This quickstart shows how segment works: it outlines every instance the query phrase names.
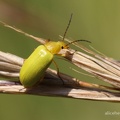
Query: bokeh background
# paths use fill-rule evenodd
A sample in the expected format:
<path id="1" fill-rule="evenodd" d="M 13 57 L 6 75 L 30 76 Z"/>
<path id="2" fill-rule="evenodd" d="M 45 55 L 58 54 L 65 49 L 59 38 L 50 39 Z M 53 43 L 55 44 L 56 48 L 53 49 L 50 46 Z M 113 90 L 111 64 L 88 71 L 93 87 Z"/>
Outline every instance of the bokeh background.
<path id="1" fill-rule="evenodd" d="M 118 0 L 112 1 L 114 0 L 76 0 L 72 1 L 68 0 L 26 0 L 22 1 L 18 0 L 0 0 L 0 20 L 4 21 L 9 24 L 25 31 L 36 36 L 48 39 L 55 40 L 59 40 L 59 35 L 63 35 L 69 20 L 71 12 L 73 15 L 73 19 L 67 34 L 66 38 L 79 39 L 86 39 L 91 41 L 93 47 L 110 57 L 120 60 L 119 50 L 120 52 L 120 1 Z M 118 115 L 105 115 L 106 112 L 120 112 L 120 108 L 119 103 L 114 103 L 94 101 L 72 99 L 52 97 L 35 96 L 29 95 L 18 95 L 0 94 L 0 120 L 62 120 L 78 120 L 82 119 L 89 120 L 113 120 L 117 120 L 120 118 L 120 114 Z M 25 58 L 40 44 L 27 37 L 8 28 L 6 28 L 0 25 L 0 50 L 5 52 L 9 52 Z M 94 83 L 104 83 L 97 79 L 90 78 L 81 74 L 76 73 L 68 68 L 71 65 L 65 61 L 56 59 L 58 65 L 61 71 L 76 77 L 80 79 Z M 65 64 L 64 69 L 62 64 Z"/>

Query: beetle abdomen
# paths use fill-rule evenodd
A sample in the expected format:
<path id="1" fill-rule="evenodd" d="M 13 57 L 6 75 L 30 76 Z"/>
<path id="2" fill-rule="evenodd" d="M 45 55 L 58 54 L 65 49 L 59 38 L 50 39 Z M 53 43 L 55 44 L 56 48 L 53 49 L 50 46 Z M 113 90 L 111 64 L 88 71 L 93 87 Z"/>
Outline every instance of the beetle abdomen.
<path id="1" fill-rule="evenodd" d="M 37 82 L 42 81 L 42 79 L 44 76 L 44 74 L 46 70 L 49 66 L 51 63 L 53 58 L 53 54 L 52 54 L 48 51 L 44 45 L 41 45 L 37 47 L 32 54 L 28 57 L 23 64 L 23 65 L 20 71 L 20 80 L 22 84 L 26 87 L 30 87 L 34 86 Z"/>

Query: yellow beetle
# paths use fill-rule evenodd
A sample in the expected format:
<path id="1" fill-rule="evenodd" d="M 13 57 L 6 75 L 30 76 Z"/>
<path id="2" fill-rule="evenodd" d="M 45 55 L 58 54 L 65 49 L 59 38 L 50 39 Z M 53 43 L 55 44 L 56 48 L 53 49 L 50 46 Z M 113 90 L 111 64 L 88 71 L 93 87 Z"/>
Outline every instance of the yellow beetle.
<path id="1" fill-rule="evenodd" d="M 46 70 L 48 68 L 52 61 L 54 56 L 54 54 L 58 54 L 61 49 L 67 49 L 68 47 L 68 45 L 67 45 L 62 41 L 53 42 L 55 41 L 50 41 L 48 42 L 47 42 L 43 45 L 38 46 L 32 54 L 28 57 L 23 64 L 23 65 L 20 71 L 20 81 L 24 86 L 24 87 L 28 88 L 26 87 L 32 87 L 36 85 L 37 83 L 42 81 Z M 70 24 L 72 17 L 72 13 L 71 15 L 68 26 L 67 27 L 64 34 L 63 39 L 64 41 L 65 36 Z"/>

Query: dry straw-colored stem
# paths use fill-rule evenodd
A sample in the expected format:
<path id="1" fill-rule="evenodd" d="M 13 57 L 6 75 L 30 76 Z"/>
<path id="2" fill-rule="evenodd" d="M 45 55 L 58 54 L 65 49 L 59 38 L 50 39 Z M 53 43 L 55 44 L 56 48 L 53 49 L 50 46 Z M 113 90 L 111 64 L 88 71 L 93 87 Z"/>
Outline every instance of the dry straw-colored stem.
<path id="1" fill-rule="evenodd" d="M 59 51 L 66 55 L 64 57 L 70 62 L 90 73 L 94 76 L 99 78 L 104 81 L 110 84 L 112 86 L 106 86 L 84 82 L 83 80 L 79 80 L 77 79 L 62 73 L 60 73 L 60 75 L 64 82 L 64 86 L 63 84 L 58 76 L 56 71 L 49 68 L 47 70 L 43 82 L 37 86 L 33 88 L 27 89 L 22 86 L 19 81 L 19 72 L 24 60 L 24 59 L 12 54 L 8 53 L 0 52 L 0 76 L 2 77 L 0 81 L 0 93 L 19 94 L 24 94 L 41 95 L 48 96 L 69 97 L 79 99 L 85 99 L 94 100 L 107 101 L 120 102 L 120 92 L 119 94 L 120 88 L 120 63 L 117 61 L 100 54 L 96 54 L 96 53 L 88 49 L 83 46 L 79 45 L 76 43 L 75 45 L 79 46 L 79 47 L 85 51 L 87 53 L 83 53 L 79 51 L 75 51 L 71 49 L 65 49 L 61 51 Z M 35 39 L 35 40 L 40 42 L 42 39 L 42 43 L 44 43 L 44 41 L 42 38 L 38 38 L 23 32 L 23 31 L 17 29 L 6 24 L 2 22 L 0 22 L 3 25 L 10 28 L 15 30 L 16 31 L 24 34 Z M 7 82 L 6 80 L 2 80 L 3 77 L 7 78 Z M 10 78 L 14 78 L 13 82 Z"/>

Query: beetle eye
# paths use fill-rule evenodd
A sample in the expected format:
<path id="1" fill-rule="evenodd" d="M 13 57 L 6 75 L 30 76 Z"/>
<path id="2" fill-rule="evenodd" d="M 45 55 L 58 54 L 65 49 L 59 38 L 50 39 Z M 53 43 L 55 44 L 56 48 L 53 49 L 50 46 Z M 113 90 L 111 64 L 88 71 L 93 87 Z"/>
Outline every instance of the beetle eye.
<path id="1" fill-rule="evenodd" d="M 64 49 L 63 45 L 61 48 L 62 49 Z"/>

